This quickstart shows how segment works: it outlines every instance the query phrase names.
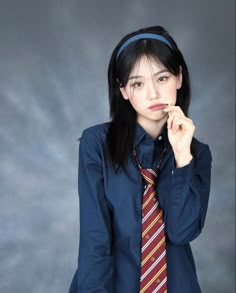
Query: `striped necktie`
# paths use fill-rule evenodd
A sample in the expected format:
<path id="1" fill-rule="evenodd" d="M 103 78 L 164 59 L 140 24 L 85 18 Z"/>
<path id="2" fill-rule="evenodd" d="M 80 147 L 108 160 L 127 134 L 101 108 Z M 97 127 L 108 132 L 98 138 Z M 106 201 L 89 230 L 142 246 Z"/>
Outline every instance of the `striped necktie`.
<path id="1" fill-rule="evenodd" d="M 163 216 L 163 211 L 161 208 L 157 199 L 156 190 L 156 182 L 161 163 L 165 153 L 165 148 L 164 150 L 157 168 L 153 169 L 145 169 L 141 167 L 135 149 L 134 150 L 134 155 L 143 177 L 146 184 L 142 200 L 142 238 L 141 261 L 140 293 L 167 293 L 167 273 L 166 250 L 165 230 Z"/>

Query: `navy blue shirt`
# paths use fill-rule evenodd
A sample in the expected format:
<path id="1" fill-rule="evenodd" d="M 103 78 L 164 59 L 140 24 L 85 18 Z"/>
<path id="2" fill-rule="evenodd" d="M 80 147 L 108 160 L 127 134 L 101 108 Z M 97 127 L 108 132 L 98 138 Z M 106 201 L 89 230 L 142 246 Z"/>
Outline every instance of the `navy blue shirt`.
<path id="1" fill-rule="evenodd" d="M 71 284 L 70 293 L 138 293 L 140 282 L 141 240 L 141 222 L 142 196 L 144 189 L 144 182 L 132 153 L 128 159 L 127 169 L 129 176 L 123 171 L 116 174 L 108 162 L 106 154 L 106 135 L 109 122 L 87 128 L 83 132 L 80 140 L 79 155 L 79 178 L 78 182 L 80 205 L 80 235 L 78 267 Z M 205 221 L 209 198 L 212 156 L 208 145 L 193 138 L 191 146 L 192 162 L 182 167 L 176 169 L 173 151 L 168 139 L 166 125 L 163 131 L 155 140 L 137 123 L 136 128 L 136 134 L 134 144 L 142 168 L 153 168 L 157 166 L 162 150 L 166 147 L 166 154 L 161 165 L 160 173 L 156 188 L 160 205 L 163 209 L 166 232 L 166 238 L 168 293 L 197 293 L 201 292 L 197 278 L 194 260 L 189 242 L 196 238 L 201 232 Z"/>

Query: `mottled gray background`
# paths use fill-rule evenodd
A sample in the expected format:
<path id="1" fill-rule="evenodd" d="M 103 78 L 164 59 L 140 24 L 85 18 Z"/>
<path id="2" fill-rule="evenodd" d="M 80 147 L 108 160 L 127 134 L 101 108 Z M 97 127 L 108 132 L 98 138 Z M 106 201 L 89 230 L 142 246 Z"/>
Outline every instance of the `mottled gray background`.
<path id="1" fill-rule="evenodd" d="M 196 125 L 196 137 L 210 145 L 213 157 L 212 186 L 208 213 L 205 227 L 201 236 L 192 243 L 200 282 L 204 293 L 225 293 L 234 292 L 235 254 L 235 187 L 234 183 L 235 173 L 235 50 L 234 1 L 207 0 L 195 1 L 184 0 L 172 1 L 142 0 L 116 1 L 102 0 L 98 1 L 60 0 L 0 0 L 0 180 L 0 293 L 63 293 L 67 291 L 77 263 L 79 228 L 78 200 L 77 191 L 78 138 L 84 128 L 109 120 L 106 73 L 111 51 L 123 35 L 140 27 L 158 24 L 164 25 L 173 35 L 184 55 L 191 71 L 193 94 L 190 115 Z"/>

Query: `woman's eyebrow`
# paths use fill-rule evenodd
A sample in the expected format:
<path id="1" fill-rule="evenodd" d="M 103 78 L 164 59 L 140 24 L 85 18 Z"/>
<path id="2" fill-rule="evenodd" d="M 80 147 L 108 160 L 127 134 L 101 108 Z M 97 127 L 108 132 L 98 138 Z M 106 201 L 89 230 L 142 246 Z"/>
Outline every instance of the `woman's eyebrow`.
<path id="1" fill-rule="evenodd" d="M 163 69 L 153 74 L 154 76 L 164 72 L 170 72 L 166 69 Z M 144 77 L 140 75 L 135 75 L 137 76 L 133 76 L 129 77 L 129 80 L 140 78 Z"/>

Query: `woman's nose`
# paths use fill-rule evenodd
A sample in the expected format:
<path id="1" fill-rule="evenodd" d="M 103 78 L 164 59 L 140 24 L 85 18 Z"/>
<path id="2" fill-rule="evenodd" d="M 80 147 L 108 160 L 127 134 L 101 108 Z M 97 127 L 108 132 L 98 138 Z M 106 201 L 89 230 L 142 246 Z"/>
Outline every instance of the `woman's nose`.
<path id="1" fill-rule="evenodd" d="M 159 95 L 157 88 L 153 80 L 149 81 L 148 85 L 147 89 L 148 88 L 147 98 L 150 99 L 154 99 L 158 97 Z"/>

